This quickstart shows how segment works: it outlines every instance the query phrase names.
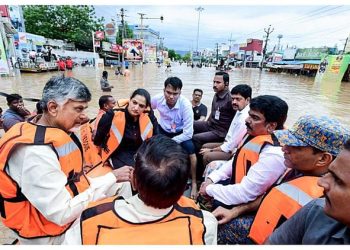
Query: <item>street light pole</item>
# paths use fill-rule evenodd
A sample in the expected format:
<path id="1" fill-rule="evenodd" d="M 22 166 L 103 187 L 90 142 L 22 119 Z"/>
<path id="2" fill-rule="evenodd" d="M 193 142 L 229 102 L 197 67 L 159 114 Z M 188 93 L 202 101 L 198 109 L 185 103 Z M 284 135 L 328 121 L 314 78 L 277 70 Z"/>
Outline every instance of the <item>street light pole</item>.
<path id="1" fill-rule="evenodd" d="M 140 15 L 141 23 L 141 32 L 140 39 L 142 40 L 144 39 L 143 34 L 143 19 L 160 19 L 162 23 L 164 19 L 164 18 L 165 17 L 161 16 L 159 18 L 143 17 L 147 14 L 141 13 L 136 13 Z M 144 51 L 145 43 L 143 40 L 142 53 L 142 64 L 143 66 L 144 58 Z"/>
<path id="2" fill-rule="evenodd" d="M 198 11 L 198 18 L 197 33 L 197 42 L 196 51 L 198 54 L 198 50 L 199 36 L 199 28 L 200 18 L 200 14 L 204 9 L 203 7 L 199 6 L 199 7 L 194 9 L 197 11 Z"/>

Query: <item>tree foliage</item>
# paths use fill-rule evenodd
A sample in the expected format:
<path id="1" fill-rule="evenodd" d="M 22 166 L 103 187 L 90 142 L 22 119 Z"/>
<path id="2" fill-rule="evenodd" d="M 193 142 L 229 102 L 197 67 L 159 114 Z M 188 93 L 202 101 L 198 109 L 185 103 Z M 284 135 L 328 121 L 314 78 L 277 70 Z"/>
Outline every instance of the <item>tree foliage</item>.
<path id="1" fill-rule="evenodd" d="M 183 60 L 187 62 L 188 60 L 189 62 L 191 58 L 191 54 L 189 52 L 187 53 L 183 56 Z"/>
<path id="2" fill-rule="evenodd" d="M 173 60 L 181 60 L 181 58 L 182 58 L 180 54 L 176 53 L 175 50 L 171 49 L 169 49 L 168 52 L 168 57 Z"/>
<path id="3" fill-rule="evenodd" d="M 65 39 L 70 42 L 74 42 L 77 48 L 88 49 L 92 49 L 92 31 L 103 30 L 103 23 L 104 19 L 103 17 L 99 19 L 95 16 L 95 10 L 93 6 L 81 5 L 27 5 L 23 7 L 26 30 L 27 32 L 43 36 L 47 38 L 64 40 Z"/>
<path id="4" fill-rule="evenodd" d="M 127 23 L 128 22 L 125 22 L 124 27 L 125 30 L 123 35 L 123 27 L 124 26 L 120 25 L 119 24 L 117 38 L 116 43 L 120 45 L 122 45 L 122 38 L 124 35 L 124 38 L 133 38 L 134 34 L 133 35 L 133 30 L 131 29 Z"/>

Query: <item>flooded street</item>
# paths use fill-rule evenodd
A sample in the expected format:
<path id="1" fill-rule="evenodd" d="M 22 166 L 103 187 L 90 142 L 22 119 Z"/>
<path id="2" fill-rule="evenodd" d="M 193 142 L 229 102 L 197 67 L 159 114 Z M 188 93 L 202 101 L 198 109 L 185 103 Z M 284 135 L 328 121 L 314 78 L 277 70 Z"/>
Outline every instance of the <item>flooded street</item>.
<path id="1" fill-rule="evenodd" d="M 299 116 L 306 114 L 323 114 L 338 118 L 343 123 L 350 127 L 350 83 L 344 81 L 340 84 L 329 83 L 314 83 L 314 79 L 309 77 L 275 73 L 265 71 L 261 72 L 257 69 L 235 69 L 230 72 L 230 90 L 234 85 L 243 83 L 248 84 L 253 88 L 253 96 L 257 96 L 263 94 L 277 95 L 286 101 L 289 106 L 289 112 L 287 122 L 288 126 L 292 125 Z M 155 64 L 148 63 L 144 65 L 142 69 L 140 65 L 134 65 L 130 67 L 131 74 L 128 78 L 114 74 L 114 69 L 107 68 L 109 75 L 109 83 L 115 86 L 110 93 L 117 99 L 124 98 L 128 98 L 134 89 L 141 87 L 145 88 L 153 95 L 162 91 L 165 79 L 170 76 L 178 76 L 184 83 L 182 94 L 190 99 L 194 88 L 201 88 L 204 92 L 202 102 L 210 108 L 212 99 L 214 92 L 212 89 L 212 80 L 216 71 L 214 67 L 192 68 L 182 64 L 172 63 L 172 72 L 165 72 L 165 67 L 158 68 Z M 25 97 L 40 98 L 42 89 L 46 82 L 51 76 L 59 74 L 59 72 L 50 72 L 46 73 L 23 73 L 17 77 L 0 78 L 1 91 L 7 93 L 18 93 Z M 75 77 L 87 84 L 93 95 L 93 100 L 89 103 L 88 114 L 92 118 L 96 115 L 98 108 L 98 98 L 105 93 L 100 90 L 99 81 L 103 70 L 86 67 L 73 68 L 73 71 L 66 71 L 65 75 Z M 5 111 L 7 108 L 5 97 L 0 96 L 0 105 Z M 35 103 L 27 101 L 25 101 L 25 105 L 32 111 L 35 107 Z"/>

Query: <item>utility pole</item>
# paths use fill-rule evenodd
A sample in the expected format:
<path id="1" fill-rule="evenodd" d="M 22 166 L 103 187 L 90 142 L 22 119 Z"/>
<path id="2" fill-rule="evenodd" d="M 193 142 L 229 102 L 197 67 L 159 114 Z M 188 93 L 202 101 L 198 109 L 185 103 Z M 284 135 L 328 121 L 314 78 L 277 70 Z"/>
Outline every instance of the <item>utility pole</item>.
<path id="1" fill-rule="evenodd" d="M 140 15 L 141 23 L 141 32 L 140 39 L 142 40 L 144 39 L 143 34 L 143 20 L 146 19 L 160 19 L 162 23 L 164 19 L 164 18 L 165 17 L 161 16 L 159 18 L 143 17 L 147 14 L 141 13 L 136 13 Z M 143 41 L 142 52 L 142 64 L 143 66 L 144 59 L 144 55 L 145 41 Z"/>
<path id="2" fill-rule="evenodd" d="M 121 34 L 122 36 L 122 40 L 121 44 L 122 48 L 121 60 L 122 66 L 122 71 L 124 71 L 124 49 L 123 42 L 125 35 L 124 15 L 125 17 L 124 12 L 125 11 L 124 8 L 121 8 L 120 10 L 121 22 L 122 26 L 122 30 Z"/>
<path id="3" fill-rule="evenodd" d="M 345 49 L 346 49 L 349 37 L 347 37 L 345 41 L 343 52 L 344 55 L 345 53 Z"/>
<path id="4" fill-rule="evenodd" d="M 199 28 L 200 18 L 200 14 L 204 9 L 203 7 L 199 6 L 199 7 L 194 9 L 197 11 L 198 11 L 198 18 L 197 33 L 197 42 L 196 51 L 198 54 L 198 50 L 199 36 Z"/>
<path id="5" fill-rule="evenodd" d="M 220 44 L 216 43 L 216 60 L 218 65 L 219 61 L 218 63 L 219 58 L 219 50 L 218 45 Z"/>
<path id="6" fill-rule="evenodd" d="M 232 40 L 232 34 L 231 32 L 230 39 L 228 40 L 230 44 L 229 47 L 229 56 L 227 56 L 231 58 L 230 55 L 232 47 L 232 42 L 236 41 L 234 40 Z"/>
<path id="7" fill-rule="evenodd" d="M 264 32 L 266 33 L 266 37 L 264 46 L 263 50 L 263 54 L 261 63 L 260 67 L 260 71 L 262 71 L 264 59 L 265 57 L 267 45 L 267 43 L 269 39 L 268 39 L 270 34 L 274 31 L 274 28 L 271 29 L 271 25 L 270 24 L 267 30 L 264 27 Z"/>

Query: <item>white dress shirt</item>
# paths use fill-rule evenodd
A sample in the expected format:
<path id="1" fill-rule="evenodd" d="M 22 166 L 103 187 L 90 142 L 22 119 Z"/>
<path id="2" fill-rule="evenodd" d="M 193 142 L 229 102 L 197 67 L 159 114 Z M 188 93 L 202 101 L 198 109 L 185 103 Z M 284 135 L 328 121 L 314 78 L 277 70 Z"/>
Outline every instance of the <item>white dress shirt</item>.
<path id="1" fill-rule="evenodd" d="M 171 211 L 172 207 L 164 209 L 159 209 L 148 206 L 141 200 L 139 199 L 138 195 L 136 195 L 124 200 L 117 200 L 115 203 L 114 209 L 122 219 L 126 220 L 133 223 L 150 222 L 158 220 L 164 217 Z M 206 245 L 217 245 L 217 229 L 218 223 L 216 219 L 212 214 L 207 211 L 202 210 L 204 219 L 204 224 L 206 229 L 204 238 Z M 63 244 L 72 245 L 81 245 L 81 236 L 80 219 L 77 219 L 68 231 L 66 232 L 65 237 Z"/>
<path id="2" fill-rule="evenodd" d="M 224 142 L 220 147 L 222 151 L 228 153 L 233 152 L 234 149 L 237 148 L 247 131 L 245 123 L 246 118 L 249 116 L 248 111 L 250 110 L 249 103 L 243 110 L 239 111 L 237 111 L 232 121 Z"/>
<path id="3" fill-rule="evenodd" d="M 265 193 L 278 179 L 285 171 L 286 167 L 284 164 L 284 159 L 281 147 L 271 145 L 267 144 L 260 153 L 258 162 L 251 166 L 246 176 L 244 176 L 240 183 L 227 185 L 226 186 L 219 184 L 211 184 L 206 187 L 207 194 L 217 200 L 227 205 L 236 205 L 249 202 L 254 200 L 259 196 Z M 232 159 L 220 168 L 212 172 L 208 177 L 215 183 L 221 180 L 225 180 L 232 177 Z"/>
<path id="4" fill-rule="evenodd" d="M 152 109 L 157 109 L 160 115 L 159 124 L 163 130 L 169 133 L 174 133 L 178 132 L 182 130 L 182 133 L 172 138 L 172 139 L 178 143 L 182 143 L 183 142 L 191 139 L 193 135 L 193 123 L 194 119 L 193 116 L 192 105 L 188 99 L 180 95 L 174 107 L 170 109 L 165 100 L 164 94 L 159 94 L 154 96 L 151 101 L 151 105 Z"/>
<path id="5" fill-rule="evenodd" d="M 8 162 L 7 172 L 19 185 L 23 194 L 38 211 L 48 220 L 58 225 L 62 226 L 74 221 L 87 206 L 90 201 L 94 201 L 114 195 L 121 188 L 121 184 L 116 184 L 116 178 L 111 172 L 103 176 L 94 178 L 89 178 L 90 183 L 90 187 L 83 192 L 72 198 L 70 194 L 65 187 L 67 180 L 66 176 L 61 169 L 57 156 L 50 146 L 44 145 L 19 145 L 12 154 Z M 60 244 L 63 236 L 49 237 L 30 239 L 20 238 L 21 244 Z"/>

